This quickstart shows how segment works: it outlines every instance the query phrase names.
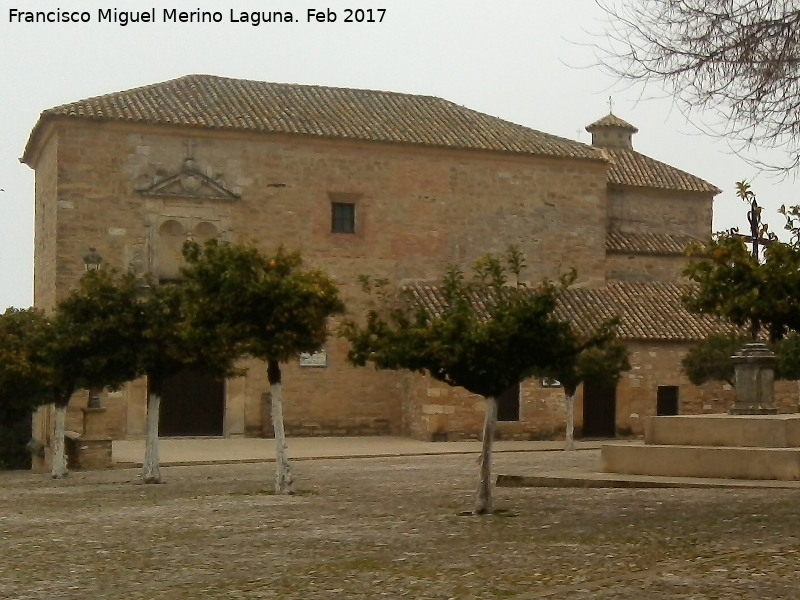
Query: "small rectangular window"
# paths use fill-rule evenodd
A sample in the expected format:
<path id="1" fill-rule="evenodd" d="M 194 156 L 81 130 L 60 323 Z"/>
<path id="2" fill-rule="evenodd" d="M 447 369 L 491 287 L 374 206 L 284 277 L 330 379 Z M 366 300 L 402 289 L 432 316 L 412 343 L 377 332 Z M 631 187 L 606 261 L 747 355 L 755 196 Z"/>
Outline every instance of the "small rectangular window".
<path id="1" fill-rule="evenodd" d="M 334 233 L 342 233 L 351 234 L 355 233 L 355 203 L 332 202 L 332 226 L 331 231 Z"/>

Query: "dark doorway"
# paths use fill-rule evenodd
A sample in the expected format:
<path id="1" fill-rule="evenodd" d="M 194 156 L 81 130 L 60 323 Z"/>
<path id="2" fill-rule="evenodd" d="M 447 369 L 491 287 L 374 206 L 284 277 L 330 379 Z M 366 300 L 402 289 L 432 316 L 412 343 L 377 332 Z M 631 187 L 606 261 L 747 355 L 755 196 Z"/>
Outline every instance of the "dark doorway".
<path id="1" fill-rule="evenodd" d="M 678 390 L 679 390 L 678 386 L 658 386 L 657 391 L 657 399 L 656 416 L 671 416 L 678 415 L 679 400 Z"/>
<path id="2" fill-rule="evenodd" d="M 518 383 L 506 389 L 497 399 L 497 421 L 520 421 L 520 384 Z"/>
<path id="3" fill-rule="evenodd" d="M 163 436 L 219 436 L 223 434 L 223 423 L 225 396 L 224 381 L 215 380 L 200 370 L 188 369 L 164 380 L 158 432 Z"/>
<path id="4" fill-rule="evenodd" d="M 616 437 L 616 388 L 587 383 L 585 383 L 583 390 L 583 437 Z"/>

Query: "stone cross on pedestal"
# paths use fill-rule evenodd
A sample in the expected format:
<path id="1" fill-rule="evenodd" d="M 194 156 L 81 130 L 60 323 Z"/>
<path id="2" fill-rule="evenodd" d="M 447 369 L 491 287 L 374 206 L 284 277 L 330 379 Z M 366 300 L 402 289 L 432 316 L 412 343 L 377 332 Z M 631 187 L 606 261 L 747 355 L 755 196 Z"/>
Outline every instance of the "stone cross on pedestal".
<path id="1" fill-rule="evenodd" d="M 741 237 L 745 242 L 751 244 L 751 254 L 757 262 L 761 260 L 761 250 L 771 245 L 778 239 L 775 233 L 769 231 L 769 226 L 761 221 L 761 213 L 762 209 L 757 203 L 756 197 L 747 183 L 741 181 L 738 185 L 737 195 L 750 205 L 747 217 L 750 228 L 749 235 L 740 233 L 738 227 L 732 228 L 727 232 L 731 235 Z M 758 319 L 753 319 L 751 323 L 751 338 L 755 341 L 760 330 L 760 323 Z"/>
<path id="2" fill-rule="evenodd" d="M 776 359 L 774 353 L 762 343 L 756 342 L 761 326 L 760 321 L 754 317 L 751 322 L 751 336 L 753 341 L 732 357 L 735 367 L 736 399 L 728 414 L 737 415 L 752 415 L 777 414 L 778 410 L 774 402 L 774 375 Z M 737 195 L 750 205 L 747 217 L 750 227 L 750 235 L 739 234 L 738 228 L 731 229 L 729 234 L 741 236 L 746 243 L 750 243 L 752 256 L 758 262 L 761 257 L 761 249 L 767 247 L 777 240 L 777 236 L 768 230 L 768 226 L 761 221 L 761 208 L 757 203 L 755 195 L 746 183 L 738 183 Z"/>

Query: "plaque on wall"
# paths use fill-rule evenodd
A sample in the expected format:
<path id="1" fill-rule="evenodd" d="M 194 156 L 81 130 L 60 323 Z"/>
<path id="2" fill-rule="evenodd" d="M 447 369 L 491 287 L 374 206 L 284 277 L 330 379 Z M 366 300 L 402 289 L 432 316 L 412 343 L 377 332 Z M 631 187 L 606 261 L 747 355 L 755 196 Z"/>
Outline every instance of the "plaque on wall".
<path id="1" fill-rule="evenodd" d="M 543 378 L 541 382 L 543 388 L 557 388 L 562 386 L 561 382 L 556 379 L 547 378 Z"/>
<path id="2" fill-rule="evenodd" d="M 299 358 L 299 363 L 301 367 L 327 367 L 327 353 L 323 350 L 312 353 L 300 353 Z"/>

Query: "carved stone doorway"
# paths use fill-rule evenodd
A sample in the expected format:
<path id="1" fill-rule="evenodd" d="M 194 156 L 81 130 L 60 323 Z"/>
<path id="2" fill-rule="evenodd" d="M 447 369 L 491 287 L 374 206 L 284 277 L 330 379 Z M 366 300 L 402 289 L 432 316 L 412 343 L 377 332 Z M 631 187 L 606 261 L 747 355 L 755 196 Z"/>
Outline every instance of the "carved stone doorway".
<path id="1" fill-rule="evenodd" d="M 200 370 L 187 369 L 163 381 L 163 387 L 159 426 L 159 435 L 164 436 L 223 436 L 223 424 L 225 400 L 225 388 L 224 381 L 216 380 Z"/>

